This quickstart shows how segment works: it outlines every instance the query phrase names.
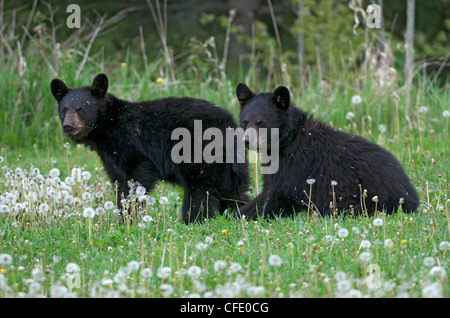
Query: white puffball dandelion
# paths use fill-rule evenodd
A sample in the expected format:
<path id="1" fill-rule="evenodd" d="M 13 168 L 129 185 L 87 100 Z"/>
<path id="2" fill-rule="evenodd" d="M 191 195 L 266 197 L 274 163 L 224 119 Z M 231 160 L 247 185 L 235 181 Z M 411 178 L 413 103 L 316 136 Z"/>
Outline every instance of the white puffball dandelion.
<path id="1" fill-rule="evenodd" d="M 189 267 L 186 273 L 187 273 L 188 276 L 193 278 L 197 278 L 201 275 L 202 271 L 200 267 L 195 265 L 190 267 Z"/>
<path id="2" fill-rule="evenodd" d="M 423 261 L 424 266 L 430 267 L 434 265 L 435 263 L 435 259 L 432 257 L 425 257 Z"/>
<path id="3" fill-rule="evenodd" d="M 269 265 L 276 267 L 281 266 L 282 264 L 282 259 L 276 254 L 272 254 L 271 256 L 270 254 L 268 261 Z"/>
<path id="4" fill-rule="evenodd" d="M 341 228 L 340 230 L 339 228 L 338 235 L 340 238 L 344 238 L 348 236 L 349 233 L 347 229 L 343 228 Z"/>
<path id="5" fill-rule="evenodd" d="M 337 186 L 337 181 L 332 180 L 331 182 L 331 186 Z"/>
<path id="6" fill-rule="evenodd" d="M 157 271 L 157 276 L 162 279 L 166 279 L 169 278 L 172 271 L 173 270 L 169 267 L 160 267 Z"/>
<path id="7" fill-rule="evenodd" d="M 375 226 L 382 226 L 383 224 L 383 219 L 379 218 L 375 218 L 377 219 L 374 219 L 373 224 Z"/>
<path id="8" fill-rule="evenodd" d="M 145 278 L 149 278 L 153 276 L 153 272 L 151 268 L 145 268 L 143 269 L 142 269 L 140 273 L 141 277 Z"/>
<path id="9" fill-rule="evenodd" d="M 371 244 L 370 241 L 366 240 L 363 240 L 361 243 L 361 248 L 370 248 Z"/>
<path id="10" fill-rule="evenodd" d="M 390 239 L 386 239 L 384 242 L 384 246 L 387 248 L 389 248 L 393 247 L 393 241 Z"/>
<path id="11" fill-rule="evenodd" d="M 127 267 L 130 272 L 135 271 L 137 271 L 139 268 L 140 267 L 139 262 L 135 261 L 130 261 L 127 265 Z"/>
<path id="12" fill-rule="evenodd" d="M 315 179 L 311 178 L 310 178 L 306 180 L 307 184 L 311 185 L 315 183 L 317 181 Z"/>
<path id="13" fill-rule="evenodd" d="M 426 114 L 428 111 L 428 107 L 426 106 L 421 106 L 419 109 L 419 113 L 424 114 Z"/>
<path id="14" fill-rule="evenodd" d="M 355 114 L 352 112 L 347 112 L 346 116 L 345 117 L 346 119 L 350 121 L 351 120 L 355 118 Z"/>
<path id="15" fill-rule="evenodd" d="M 450 244 L 448 241 L 442 241 L 439 245 L 439 249 L 443 251 L 446 251 L 448 248 L 449 250 Z"/>
<path id="16" fill-rule="evenodd" d="M 450 111 L 449 110 L 445 110 L 444 112 L 443 110 L 443 117 L 445 118 L 449 118 L 450 116 Z"/>
<path id="17" fill-rule="evenodd" d="M 353 95 L 355 96 L 352 96 L 351 101 L 352 104 L 357 105 L 361 103 L 362 101 L 362 100 L 361 96 L 357 95 Z"/>
<path id="18" fill-rule="evenodd" d="M 94 208 L 93 210 L 91 207 L 88 207 L 84 209 L 83 213 L 83 217 L 88 218 L 92 218 L 90 219 L 94 218 L 95 214 Z"/>
<path id="19" fill-rule="evenodd" d="M 360 261 L 364 262 L 362 263 L 367 263 L 371 260 L 372 256 L 369 252 L 362 252 L 359 256 Z"/>
<path id="20" fill-rule="evenodd" d="M 0 264 L 3 265 L 10 265 L 12 262 L 12 256 L 8 254 L 0 254 Z"/>
<path id="21" fill-rule="evenodd" d="M 219 260 L 214 263 L 213 267 L 216 272 L 223 271 L 226 267 L 227 263 L 225 262 L 227 261 Z"/>
<path id="22" fill-rule="evenodd" d="M 167 197 L 163 196 L 161 196 L 159 200 L 159 203 L 163 205 L 167 204 L 169 201 Z"/>
<path id="23" fill-rule="evenodd" d="M 105 210 L 109 210 L 113 209 L 115 205 L 114 204 L 112 201 L 106 201 L 104 204 L 104 206 Z"/>

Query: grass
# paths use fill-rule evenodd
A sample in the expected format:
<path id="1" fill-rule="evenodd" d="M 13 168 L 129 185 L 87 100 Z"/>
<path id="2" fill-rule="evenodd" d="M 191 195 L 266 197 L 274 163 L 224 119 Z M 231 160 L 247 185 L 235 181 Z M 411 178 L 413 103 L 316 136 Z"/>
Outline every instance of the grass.
<path id="1" fill-rule="evenodd" d="M 288 75 L 285 83 L 278 74 L 269 87 L 255 75 L 253 67 L 232 78 L 191 78 L 188 72 L 168 73 L 163 56 L 141 69 L 132 54 L 127 54 L 121 63 L 110 63 L 101 54 L 87 59 L 78 79 L 74 79 L 83 57 L 84 46 L 57 50 L 43 34 L 22 51 L 13 46 L 13 54 L 0 59 L 0 248 L 0 297 L 375 297 L 449 297 L 448 256 L 450 249 L 449 125 L 450 90 L 427 78 L 419 78 L 412 89 L 410 123 L 406 119 L 406 92 L 395 75 L 389 83 L 382 83 L 374 70 L 343 71 L 338 78 L 318 81 L 314 75 L 301 87 Z M 338 129 L 360 135 L 386 148 L 398 158 L 420 195 L 421 203 L 418 213 L 386 215 L 382 212 L 372 217 L 320 217 L 302 212 L 291 218 L 237 220 L 227 213 L 198 224 L 184 225 L 180 217 L 182 190 L 177 186 L 162 182 L 148 194 L 129 203 L 138 218 L 135 222 L 121 222 L 115 210 L 117 200 L 114 186 L 109 181 L 96 154 L 83 146 L 74 145 L 63 135 L 49 84 L 56 75 L 72 87 L 90 85 L 95 74 L 106 71 L 111 81 L 109 91 L 122 99 L 143 100 L 169 96 L 189 96 L 203 98 L 230 110 L 237 120 L 239 109 L 234 93 L 237 82 L 245 82 L 259 92 L 283 84 L 292 89 L 294 103 Z M 85 172 L 85 179 L 66 180 L 78 166 Z M 253 181 L 250 195 L 263 186 Z M 352 103 L 352 97 L 359 95 L 361 102 Z M 90 219 L 91 208 L 97 213 Z"/>

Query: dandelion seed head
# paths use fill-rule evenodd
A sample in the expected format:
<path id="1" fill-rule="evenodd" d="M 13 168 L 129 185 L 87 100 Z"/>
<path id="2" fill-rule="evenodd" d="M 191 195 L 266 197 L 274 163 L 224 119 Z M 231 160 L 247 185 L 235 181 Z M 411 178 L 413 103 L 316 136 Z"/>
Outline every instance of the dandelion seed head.
<path id="1" fill-rule="evenodd" d="M 90 207 L 86 207 L 83 212 L 83 217 L 88 218 L 92 218 L 90 219 L 94 218 L 95 214 L 95 210 L 94 209 Z"/>
<path id="2" fill-rule="evenodd" d="M 357 105 L 361 103 L 362 101 L 362 100 L 361 96 L 357 95 L 353 95 L 355 96 L 352 96 L 351 101 L 352 104 Z"/>
<path id="3" fill-rule="evenodd" d="M 352 112 L 347 112 L 346 117 L 345 115 L 346 120 L 350 120 L 349 121 L 355 118 L 355 114 Z"/>
<path id="4" fill-rule="evenodd" d="M 443 110 L 443 117 L 445 118 L 449 118 L 450 116 L 450 111 L 449 110 L 445 110 L 444 112 Z M 1 164 L 1 159 L 0 162 Z"/>
<path id="5" fill-rule="evenodd" d="M 167 197 L 163 196 L 161 196 L 159 200 L 159 203 L 163 205 L 167 204 L 169 201 Z"/>
<path id="6" fill-rule="evenodd" d="M 379 218 L 375 218 L 377 219 L 374 219 L 373 224 L 375 226 L 382 226 L 384 222 L 383 223 L 383 219 Z"/>
<path id="7" fill-rule="evenodd" d="M 340 230 L 339 228 L 338 235 L 340 238 L 344 238 L 348 236 L 349 233 L 347 229 L 343 228 L 341 228 Z"/>
<path id="8" fill-rule="evenodd" d="M 277 267 L 281 266 L 283 261 L 282 261 L 281 257 L 276 254 L 272 254 L 271 256 L 270 254 L 268 261 L 269 265 L 276 267 Z"/>
<path id="9" fill-rule="evenodd" d="M 315 179 L 311 178 L 310 178 L 306 180 L 307 184 L 311 185 L 315 183 L 317 181 Z"/>

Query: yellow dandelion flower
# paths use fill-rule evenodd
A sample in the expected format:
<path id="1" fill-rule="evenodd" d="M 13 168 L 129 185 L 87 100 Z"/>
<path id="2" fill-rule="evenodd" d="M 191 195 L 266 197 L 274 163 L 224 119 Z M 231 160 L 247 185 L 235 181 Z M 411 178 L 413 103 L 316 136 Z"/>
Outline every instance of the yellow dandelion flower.
<path id="1" fill-rule="evenodd" d="M 7 271 L 3 268 L 1 268 L 0 271 L 1 274 L 3 274 Z"/>
<path id="2" fill-rule="evenodd" d="M 294 243 L 290 242 L 286 244 L 288 245 L 287 246 L 291 247 L 294 245 L 292 244 Z"/>
<path id="3" fill-rule="evenodd" d="M 224 229 L 222 230 L 222 234 L 227 234 L 228 230 Z"/>
<path id="4" fill-rule="evenodd" d="M 123 62 L 121 64 L 122 67 L 126 67 L 127 65 L 127 63 Z"/>
<path id="5" fill-rule="evenodd" d="M 401 240 L 400 244 L 401 242 L 401 245 L 403 245 L 407 244 L 407 240 Z"/>
<path id="6" fill-rule="evenodd" d="M 156 81 L 159 85 L 160 84 L 164 82 L 164 79 L 160 77 L 156 79 Z"/>

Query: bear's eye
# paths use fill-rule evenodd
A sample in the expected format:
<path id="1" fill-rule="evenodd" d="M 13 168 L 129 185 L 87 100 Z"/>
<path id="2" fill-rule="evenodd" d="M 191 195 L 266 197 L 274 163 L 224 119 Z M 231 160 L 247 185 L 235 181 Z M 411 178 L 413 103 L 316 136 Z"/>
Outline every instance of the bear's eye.
<path id="1" fill-rule="evenodd" d="M 66 113 L 68 109 L 68 108 L 66 105 L 64 108 L 63 106 L 62 113 L 65 114 L 66 114 Z"/>
<path id="2" fill-rule="evenodd" d="M 260 126 L 264 125 L 264 122 L 260 120 L 259 119 L 256 123 L 257 126 Z"/>
<path id="3" fill-rule="evenodd" d="M 85 112 L 85 109 L 80 107 L 81 108 L 77 108 L 77 112 L 81 113 L 82 114 L 86 113 Z"/>
<path id="4" fill-rule="evenodd" d="M 247 126 L 248 125 L 248 121 L 246 120 L 244 120 L 243 123 L 244 126 Z"/>

